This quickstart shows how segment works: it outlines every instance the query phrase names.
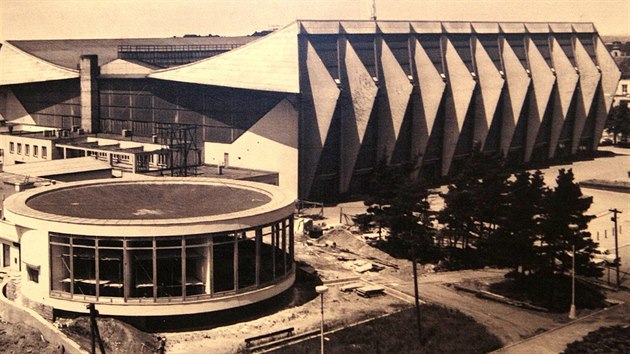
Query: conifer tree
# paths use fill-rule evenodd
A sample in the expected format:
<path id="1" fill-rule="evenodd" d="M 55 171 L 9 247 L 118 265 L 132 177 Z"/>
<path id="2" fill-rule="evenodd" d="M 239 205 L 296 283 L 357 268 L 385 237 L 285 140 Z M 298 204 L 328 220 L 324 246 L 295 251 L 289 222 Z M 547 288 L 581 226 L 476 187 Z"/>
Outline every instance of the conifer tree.
<path id="1" fill-rule="evenodd" d="M 542 225 L 543 233 L 540 246 L 537 253 L 541 259 L 541 271 L 553 274 L 561 274 L 571 270 L 574 255 L 575 261 L 576 274 L 587 276 L 602 276 L 602 269 L 597 267 L 592 261 L 593 251 L 598 245 L 591 239 L 590 234 L 586 229 L 593 216 L 585 214 L 592 203 L 592 198 L 583 195 L 579 186 L 574 180 L 572 169 L 567 170 L 561 169 L 556 180 L 557 185 L 549 195 L 545 204 L 545 213 Z M 572 252 L 575 244 L 575 256 Z"/>

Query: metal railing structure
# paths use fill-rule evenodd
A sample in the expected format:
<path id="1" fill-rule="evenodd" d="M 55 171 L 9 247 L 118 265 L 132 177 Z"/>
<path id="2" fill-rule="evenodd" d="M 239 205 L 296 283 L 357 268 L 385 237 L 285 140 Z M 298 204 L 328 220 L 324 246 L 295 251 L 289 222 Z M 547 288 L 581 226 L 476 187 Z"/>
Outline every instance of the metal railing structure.
<path id="1" fill-rule="evenodd" d="M 232 50 L 242 45 L 240 44 L 211 44 L 207 45 L 118 45 L 118 58 L 129 60 L 137 60 L 161 67 L 165 67 L 185 64 L 220 54 Z"/>

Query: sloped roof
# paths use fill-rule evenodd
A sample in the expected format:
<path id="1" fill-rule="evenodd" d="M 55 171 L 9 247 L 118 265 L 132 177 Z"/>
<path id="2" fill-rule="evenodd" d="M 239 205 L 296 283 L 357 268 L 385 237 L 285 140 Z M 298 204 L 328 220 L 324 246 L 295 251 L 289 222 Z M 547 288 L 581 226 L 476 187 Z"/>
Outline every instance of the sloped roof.
<path id="1" fill-rule="evenodd" d="M 0 85 L 6 85 L 46 81 L 78 78 L 79 74 L 77 70 L 68 69 L 48 62 L 40 59 L 15 47 L 12 44 L 4 42 L 0 48 Z"/>
<path id="2" fill-rule="evenodd" d="M 74 173 L 78 173 L 111 169 L 111 166 L 106 162 L 97 160 L 93 157 L 78 157 L 80 158 L 66 159 L 59 159 L 42 162 L 38 162 L 10 165 L 5 165 L 2 171 L 14 174 L 33 177 L 48 177 Z"/>
<path id="3" fill-rule="evenodd" d="M 120 39 L 90 39 L 68 40 L 10 40 L 9 43 L 20 49 L 44 60 L 67 68 L 76 69 L 81 55 L 98 55 L 99 66 L 112 61 L 118 58 L 118 46 L 125 45 L 131 46 L 148 45 L 160 46 L 201 45 L 226 45 L 231 44 L 242 45 L 252 41 L 260 37 L 241 36 L 239 37 L 184 37 L 162 38 Z"/>
<path id="4" fill-rule="evenodd" d="M 292 23 L 284 28 L 241 47 L 219 55 L 192 63 L 155 72 L 149 75 L 150 78 L 199 84 L 288 93 L 299 93 L 298 37 L 298 23 Z"/>

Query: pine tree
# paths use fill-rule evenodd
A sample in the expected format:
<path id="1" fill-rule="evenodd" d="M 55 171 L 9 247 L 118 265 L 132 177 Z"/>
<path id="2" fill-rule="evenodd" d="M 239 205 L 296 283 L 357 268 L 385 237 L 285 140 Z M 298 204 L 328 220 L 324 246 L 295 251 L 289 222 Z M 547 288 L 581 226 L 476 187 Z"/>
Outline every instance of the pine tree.
<path id="1" fill-rule="evenodd" d="M 434 230 L 429 217 L 428 189 L 421 183 L 411 179 L 411 172 L 414 166 L 408 165 L 389 166 L 383 159 L 375 168 L 370 178 L 369 193 L 364 202 L 367 208 L 368 215 L 380 230 L 387 229 L 389 234 L 382 246 L 395 256 L 423 259 L 431 258 L 434 250 L 433 240 Z"/>
<path id="2" fill-rule="evenodd" d="M 499 265 L 512 267 L 516 271 L 520 271 L 522 275 L 537 268 L 538 261 L 536 247 L 540 244 L 541 234 L 541 218 L 544 211 L 543 203 L 548 191 L 544 183 L 543 175 L 539 170 L 532 174 L 525 171 L 516 174 L 514 179 L 508 184 L 504 211 L 497 231 L 489 242 L 489 246 L 496 261 Z"/>
<path id="3" fill-rule="evenodd" d="M 500 157 L 483 155 L 476 149 L 460 172 L 454 179 L 453 183 L 448 186 L 448 192 L 443 195 L 445 206 L 439 215 L 439 221 L 447 227 L 445 233 L 452 239 L 452 247 L 461 244 L 464 249 L 469 248 L 485 247 L 490 236 L 495 232 L 503 210 L 506 188 L 507 174 L 504 170 L 504 162 Z"/>
<path id="4" fill-rule="evenodd" d="M 545 213 L 543 223 L 543 235 L 538 254 L 544 260 L 540 263 L 544 266 L 540 270 L 553 274 L 562 274 L 571 269 L 573 260 L 573 248 L 575 244 L 575 262 L 576 274 L 587 276 L 602 276 L 602 269 L 597 267 L 592 261 L 593 250 L 598 246 L 591 238 L 589 233 L 586 229 L 593 216 L 585 214 L 592 203 L 592 198 L 583 195 L 579 186 L 574 180 L 572 169 L 567 170 L 561 169 L 556 180 L 558 186 L 549 194 L 545 207 Z"/>

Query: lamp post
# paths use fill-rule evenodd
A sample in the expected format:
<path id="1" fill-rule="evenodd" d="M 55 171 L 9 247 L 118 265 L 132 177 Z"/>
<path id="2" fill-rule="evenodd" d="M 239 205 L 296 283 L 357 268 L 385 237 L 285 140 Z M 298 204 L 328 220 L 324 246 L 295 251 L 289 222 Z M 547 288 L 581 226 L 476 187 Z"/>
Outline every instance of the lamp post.
<path id="1" fill-rule="evenodd" d="M 321 303 L 321 323 L 320 330 L 321 350 L 321 354 L 324 354 L 324 301 L 323 303 L 324 293 L 328 292 L 328 287 L 324 285 L 320 286 L 316 286 L 315 290 L 319 295 L 320 293 Z"/>
<path id="2" fill-rule="evenodd" d="M 572 294 L 571 305 L 569 315 L 569 319 L 573 319 L 572 320 L 576 318 L 575 296 L 575 255 L 576 257 L 575 250 L 575 244 L 573 244 L 572 251 L 573 251 L 572 264 Z"/>
<path id="3" fill-rule="evenodd" d="M 574 232 L 573 237 L 574 238 L 572 248 L 572 284 L 571 303 L 569 315 L 570 320 L 576 319 L 575 295 L 575 265 L 576 261 L 575 240 L 576 235 L 575 233 L 579 232 L 579 227 L 573 224 L 569 224 L 569 228 Z"/>

